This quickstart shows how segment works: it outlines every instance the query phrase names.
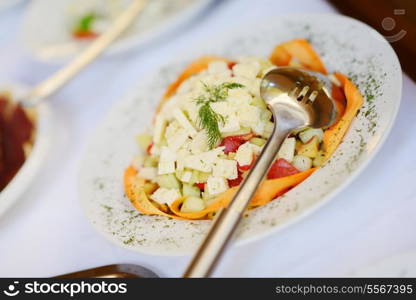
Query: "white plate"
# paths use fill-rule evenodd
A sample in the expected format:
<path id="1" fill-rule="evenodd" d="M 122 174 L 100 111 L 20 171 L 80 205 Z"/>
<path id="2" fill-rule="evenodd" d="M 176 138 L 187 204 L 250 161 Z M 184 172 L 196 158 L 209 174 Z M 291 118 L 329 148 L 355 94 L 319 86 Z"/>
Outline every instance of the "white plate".
<path id="1" fill-rule="evenodd" d="M 44 102 L 37 107 L 37 113 L 36 136 L 32 151 L 22 166 L 11 181 L 9 183 L 0 193 L 0 217 L 14 204 L 18 201 L 20 197 L 30 184 L 39 170 L 46 155 L 49 148 L 49 144 L 52 128 L 52 116 L 48 105 Z M 1 85 L 0 90 L 9 90 L 18 99 L 20 94 L 22 96 L 26 88 L 15 85 Z"/>
<path id="2" fill-rule="evenodd" d="M 67 60 L 72 57 L 88 44 L 88 42 L 75 41 L 70 34 L 70 26 L 65 11 L 68 9 L 69 3 L 74 0 L 33 0 L 28 7 L 24 19 L 20 36 L 23 45 L 38 58 L 42 60 L 59 62 Z M 122 37 L 110 47 L 106 53 L 110 55 L 126 51 L 135 47 L 142 46 L 171 33 L 182 25 L 188 22 L 198 15 L 209 6 L 212 0 L 176 0 L 161 3 L 169 3 L 169 5 L 164 5 L 165 9 L 160 9 L 161 15 L 157 20 L 164 20 L 162 21 L 153 21 L 157 19 L 149 15 L 149 10 L 144 10 L 135 23 Z M 167 6 L 174 7 L 170 10 L 166 9 Z"/>
<path id="3" fill-rule="evenodd" d="M 406 252 L 408 253 L 403 253 L 390 257 L 386 258 L 375 263 L 367 266 L 352 273 L 348 276 L 359 277 L 409 277 L 416 278 L 416 252 Z"/>
<path id="4" fill-rule="evenodd" d="M 144 216 L 135 211 L 127 199 L 123 196 L 122 181 L 123 171 L 138 151 L 134 137 L 150 125 L 155 107 L 168 83 L 172 82 L 188 62 L 204 54 L 216 54 L 231 58 L 244 55 L 268 56 L 276 44 L 295 38 L 308 38 L 319 53 L 328 69 L 340 71 L 352 77 L 357 83 L 365 98 L 374 98 L 366 102 L 357 117 L 353 122 L 344 140 L 328 163 L 301 184 L 278 199 L 249 213 L 240 226 L 238 234 L 239 242 L 253 240 L 276 231 L 308 214 L 333 197 L 350 183 L 364 168 L 380 148 L 391 128 L 399 107 L 401 97 L 402 75 L 399 62 L 392 48 L 377 32 L 360 22 L 343 16 L 319 14 L 302 14 L 285 16 L 247 25 L 208 39 L 209 44 L 201 45 L 185 55 L 186 59 L 170 63 L 153 74 L 141 79 L 128 96 L 117 103 L 97 131 L 83 161 L 80 176 L 80 197 L 87 216 L 98 231 L 115 243 L 132 250 L 161 255 L 180 255 L 194 251 L 207 230 L 211 221 L 184 221 L 172 220 L 164 217 Z"/>

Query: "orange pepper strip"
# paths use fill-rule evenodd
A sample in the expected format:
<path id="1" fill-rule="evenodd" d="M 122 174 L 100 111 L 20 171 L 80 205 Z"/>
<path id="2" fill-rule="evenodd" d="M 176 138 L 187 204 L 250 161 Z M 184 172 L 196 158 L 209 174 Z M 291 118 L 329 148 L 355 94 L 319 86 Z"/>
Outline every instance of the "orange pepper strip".
<path id="1" fill-rule="evenodd" d="M 345 112 L 339 121 L 324 132 L 324 136 L 323 140 L 325 152 L 325 160 L 327 160 L 333 153 L 341 142 L 352 121 L 356 115 L 363 103 L 363 99 L 357 87 L 344 75 L 340 73 L 335 73 L 335 75 L 342 84 L 347 101 Z"/>
<path id="2" fill-rule="evenodd" d="M 178 219 L 184 219 L 174 215 L 170 215 L 160 210 L 153 205 L 149 200 L 144 191 L 143 186 L 146 180 L 137 176 L 137 171 L 134 167 L 130 166 L 125 170 L 124 177 L 124 187 L 125 193 L 128 198 L 135 208 L 139 211 L 144 214 L 151 215 L 159 215 L 173 218 Z"/>
<path id="3" fill-rule="evenodd" d="M 325 74 L 328 74 L 325 67 L 318 55 L 307 41 L 303 39 L 296 39 L 281 44 L 275 47 L 271 54 L 270 61 L 274 64 L 278 66 L 288 66 L 294 57 L 296 58 L 302 66 L 303 66 L 307 69 Z"/>

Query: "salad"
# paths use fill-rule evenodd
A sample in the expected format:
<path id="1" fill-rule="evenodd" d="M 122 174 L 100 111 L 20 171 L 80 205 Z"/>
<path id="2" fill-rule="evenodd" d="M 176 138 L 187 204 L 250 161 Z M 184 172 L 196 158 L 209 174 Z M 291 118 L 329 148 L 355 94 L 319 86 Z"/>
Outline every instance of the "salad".
<path id="1" fill-rule="evenodd" d="M 109 29 L 115 20 L 126 8 L 131 2 L 131 0 L 78 0 L 72 1 L 66 9 L 67 21 L 72 38 L 79 41 L 92 40 Z M 155 26 L 162 21 L 196 1 L 194 0 L 153 0 L 147 2 L 145 8 L 138 18 L 135 26 L 141 30 L 149 29 Z"/>
<path id="2" fill-rule="evenodd" d="M 269 59 L 254 57 L 242 57 L 234 61 L 218 57 L 203 57 L 191 64 L 166 91 L 156 112 L 152 132 L 138 135 L 137 142 L 142 151 L 125 171 L 124 178 L 125 193 L 135 208 L 144 214 L 157 215 L 180 219 L 211 219 L 220 208 L 226 207 L 246 175 L 251 168 L 273 130 L 275 121 L 271 112 L 260 97 L 260 82 L 263 75 L 276 66 L 294 66 L 308 69 L 326 74 L 333 84 L 332 96 L 335 100 L 341 116 L 336 124 L 324 130 L 308 128 L 296 131 L 286 138 L 274 162 L 268 172 L 267 177 L 259 187 L 249 206 L 252 209 L 266 204 L 299 184 L 325 163 L 338 146 L 362 104 L 362 97 L 357 88 L 341 73 L 328 74 L 322 62 L 309 43 L 305 40 L 293 40 L 277 46 L 273 51 Z"/>

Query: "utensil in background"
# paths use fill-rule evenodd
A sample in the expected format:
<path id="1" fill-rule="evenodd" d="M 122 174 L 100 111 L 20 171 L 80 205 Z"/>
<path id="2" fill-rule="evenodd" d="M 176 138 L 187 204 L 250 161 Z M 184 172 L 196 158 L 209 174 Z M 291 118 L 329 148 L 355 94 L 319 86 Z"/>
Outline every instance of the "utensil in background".
<path id="1" fill-rule="evenodd" d="M 183 276 L 186 277 L 206 277 L 210 275 L 224 250 L 229 243 L 246 209 L 258 186 L 267 173 L 284 140 L 293 130 L 307 126 L 315 128 L 321 128 L 330 126 L 336 121 L 337 115 L 336 105 L 330 96 L 330 85 L 325 81 L 319 80 L 321 74 L 288 67 L 270 70 L 262 79 L 260 90 L 261 96 L 272 112 L 274 119 L 274 129 L 271 135 L 251 170 L 227 208 L 220 211 L 216 217 L 208 233 Z"/>
<path id="2" fill-rule="evenodd" d="M 148 269 L 141 266 L 130 264 L 112 264 L 114 265 L 109 265 L 70 273 L 56 276 L 55 278 L 159 278 L 159 276 L 152 271 Z"/>
<path id="3" fill-rule="evenodd" d="M 110 29 L 96 39 L 84 50 L 66 66 L 44 81 L 35 87 L 26 95 L 24 99 L 18 99 L 19 103 L 25 106 L 32 106 L 36 104 L 41 100 L 51 95 L 77 75 L 82 70 L 89 64 L 95 60 L 98 56 L 104 52 L 108 47 L 114 41 L 131 25 L 137 16 L 143 9 L 147 0 L 133 0 L 131 4 L 120 15 L 114 22 Z"/>

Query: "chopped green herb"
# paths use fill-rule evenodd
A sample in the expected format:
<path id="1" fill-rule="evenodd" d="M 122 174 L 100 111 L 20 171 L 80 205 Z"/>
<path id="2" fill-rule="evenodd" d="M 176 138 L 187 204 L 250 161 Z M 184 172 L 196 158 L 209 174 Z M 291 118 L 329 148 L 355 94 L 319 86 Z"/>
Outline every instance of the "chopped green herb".
<path id="1" fill-rule="evenodd" d="M 245 87 L 241 84 L 237 83 L 225 83 L 218 85 L 209 86 L 203 82 L 205 93 L 196 98 L 195 100 L 198 105 L 200 105 L 198 113 L 199 121 L 199 125 L 206 131 L 208 138 L 208 144 L 211 150 L 217 142 L 221 137 L 221 134 L 219 128 L 219 123 L 224 124 L 225 120 L 224 117 L 218 114 L 211 108 L 210 104 L 213 103 L 223 101 L 227 98 L 229 89 L 233 89 Z"/>
<path id="2" fill-rule="evenodd" d="M 90 32 L 93 22 L 97 19 L 97 15 L 93 13 L 89 13 L 79 18 L 81 19 L 78 20 L 76 27 L 75 25 L 75 31 L 78 32 Z"/>

